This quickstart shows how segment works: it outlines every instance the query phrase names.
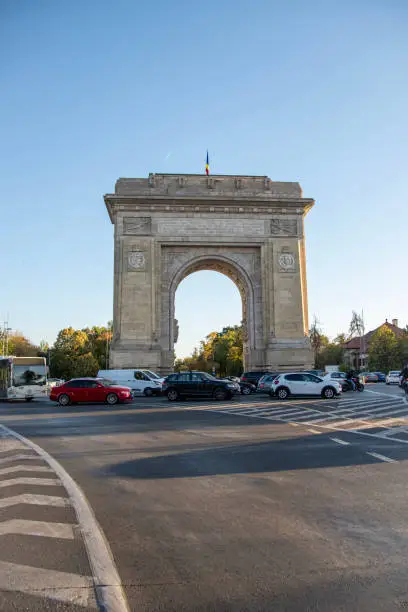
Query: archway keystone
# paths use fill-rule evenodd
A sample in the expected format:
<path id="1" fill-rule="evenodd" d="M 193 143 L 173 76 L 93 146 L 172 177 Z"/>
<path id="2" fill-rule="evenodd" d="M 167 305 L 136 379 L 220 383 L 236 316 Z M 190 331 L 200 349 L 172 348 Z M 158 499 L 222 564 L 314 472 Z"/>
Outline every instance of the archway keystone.
<path id="1" fill-rule="evenodd" d="M 188 275 L 199 270 L 217 270 L 233 280 L 241 293 L 245 334 L 245 369 L 277 369 L 310 368 L 313 360 L 308 337 L 306 271 L 303 218 L 315 201 L 303 198 L 299 184 L 275 182 L 266 177 L 251 176 L 189 175 L 150 174 L 148 179 L 118 179 L 114 194 L 105 195 L 105 201 L 115 232 L 114 279 L 114 333 L 111 348 L 110 363 L 113 368 L 142 367 L 166 374 L 172 370 L 174 361 L 174 339 L 176 335 L 174 302 L 177 286 Z"/>

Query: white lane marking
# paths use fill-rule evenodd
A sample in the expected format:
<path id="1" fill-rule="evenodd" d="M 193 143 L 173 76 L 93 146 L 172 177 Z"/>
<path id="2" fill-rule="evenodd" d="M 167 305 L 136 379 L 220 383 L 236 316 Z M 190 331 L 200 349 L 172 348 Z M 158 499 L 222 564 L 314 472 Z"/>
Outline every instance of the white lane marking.
<path id="1" fill-rule="evenodd" d="M 12 534 L 19 535 L 26 535 L 73 540 L 75 538 L 74 531 L 74 526 L 70 524 L 17 519 L 13 519 L 1 522 L 0 523 L 0 535 Z"/>
<path id="2" fill-rule="evenodd" d="M 49 486 L 61 486 L 61 482 L 57 479 L 46 478 L 24 477 L 18 477 L 16 478 L 12 478 L 0 481 L 0 488 L 5 488 L 11 486 L 26 485 Z"/>
<path id="3" fill-rule="evenodd" d="M 15 505 L 24 504 L 39 505 L 43 506 L 64 507 L 70 506 L 70 503 L 68 499 L 62 497 L 45 495 L 27 494 L 20 494 L 22 495 L 11 496 L 6 498 L 0 499 L 0 509 L 8 507 Z"/>
<path id="4" fill-rule="evenodd" d="M 395 395 L 381 392 L 370 390 L 366 389 L 365 392 L 373 394 L 385 396 L 392 399 L 393 398 L 400 399 L 400 397 Z"/>
<path id="5" fill-rule="evenodd" d="M 289 425 L 296 427 L 300 426 L 299 425 L 298 423 L 290 422 Z"/>
<path id="6" fill-rule="evenodd" d="M 405 406 L 404 408 L 397 410 L 391 410 L 393 411 L 388 410 L 384 412 L 384 410 L 383 410 L 377 413 L 379 414 L 374 414 L 371 416 L 365 416 L 364 418 L 368 420 L 381 417 L 386 416 L 392 417 L 397 414 L 404 413 L 408 416 L 406 413 L 407 413 L 407 409 Z"/>
<path id="7" fill-rule="evenodd" d="M 334 438 L 328 438 L 332 441 L 342 445 L 350 445 L 350 442 L 345 441 L 341 439 L 333 437 Z"/>
<path id="8" fill-rule="evenodd" d="M 373 452 L 367 452 L 367 454 L 373 456 L 373 457 L 385 462 L 393 463 L 397 461 L 395 460 L 380 454 Z"/>
<path id="9" fill-rule="evenodd" d="M 0 476 L 23 471 L 26 472 L 47 472 L 49 473 L 53 471 L 47 466 L 37 465 L 39 466 L 33 465 L 18 465 L 16 466 L 12 466 L 5 468 L 0 468 Z"/>
<path id="10" fill-rule="evenodd" d="M 92 578 L 75 574 L 0 561 L 0 589 L 6 591 L 21 592 L 60 602 L 75 604 L 76 606 L 97 608 L 94 596 L 94 587 Z"/>
<path id="11" fill-rule="evenodd" d="M 18 454 L 20 455 L 16 455 L 3 458 L 0 459 L 0 465 L 1 465 L 15 461 L 28 460 L 39 460 L 39 457 L 35 455 L 29 454 Z"/>
<path id="12" fill-rule="evenodd" d="M 321 432 L 317 430 L 313 429 L 307 429 L 307 431 L 309 431 L 311 433 L 316 434 L 320 434 Z"/>
<path id="13" fill-rule="evenodd" d="M 38 445 L 1 424 L 0 429 L 22 442 L 41 456 L 53 470 L 59 478 L 68 493 L 76 513 L 79 525 L 85 542 L 92 571 L 96 595 L 101 608 L 109 612 L 130 612 L 117 569 L 108 543 L 83 492 L 77 484 L 61 465 L 50 455 Z"/>

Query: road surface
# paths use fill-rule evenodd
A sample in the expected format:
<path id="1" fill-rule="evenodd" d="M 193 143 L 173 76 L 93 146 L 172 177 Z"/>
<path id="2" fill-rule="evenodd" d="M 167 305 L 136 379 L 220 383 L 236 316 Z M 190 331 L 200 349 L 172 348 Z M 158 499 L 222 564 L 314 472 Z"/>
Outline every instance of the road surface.
<path id="1" fill-rule="evenodd" d="M 369 384 L 363 394 L 345 393 L 341 400 L 299 399 L 280 402 L 258 394 L 229 402 L 197 401 L 170 403 L 164 398 L 136 398 L 133 404 L 115 407 L 93 405 L 62 407 L 48 403 L 0 404 L 0 422 L 38 445 L 57 460 L 83 491 L 109 544 L 130 611 L 208 611 L 212 610 L 360 612 L 408 609 L 407 564 L 408 536 L 408 504 L 406 460 L 408 456 L 408 403 L 399 388 Z M 68 499 L 63 483 L 51 482 L 57 476 L 48 470 L 24 471 L 24 466 L 48 468 L 43 459 L 9 459 L 34 452 L 10 447 L 18 443 L 6 436 L 0 442 L 0 469 L 17 467 L 17 472 L 0 471 L 1 547 L 0 554 L 0 610 L 90 610 L 99 605 L 92 589 L 93 565 L 89 561 L 75 509 L 69 501 L 59 506 L 35 503 L 39 495 Z"/>

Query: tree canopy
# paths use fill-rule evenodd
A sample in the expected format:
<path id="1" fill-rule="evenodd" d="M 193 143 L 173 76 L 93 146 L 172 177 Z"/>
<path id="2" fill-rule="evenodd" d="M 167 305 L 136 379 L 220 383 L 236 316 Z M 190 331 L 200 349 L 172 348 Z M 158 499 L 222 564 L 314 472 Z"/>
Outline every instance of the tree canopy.
<path id="1" fill-rule="evenodd" d="M 195 349 L 190 357 L 175 360 L 175 371 L 190 370 L 197 370 L 209 372 L 215 371 L 219 376 L 240 375 L 243 369 L 243 336 L 242 325 L 236 325 L 234 326 L 224 327 L 221 332 L 212 332 L 206 336 L 205 340 L 200 342 L 200 347 Z"/>

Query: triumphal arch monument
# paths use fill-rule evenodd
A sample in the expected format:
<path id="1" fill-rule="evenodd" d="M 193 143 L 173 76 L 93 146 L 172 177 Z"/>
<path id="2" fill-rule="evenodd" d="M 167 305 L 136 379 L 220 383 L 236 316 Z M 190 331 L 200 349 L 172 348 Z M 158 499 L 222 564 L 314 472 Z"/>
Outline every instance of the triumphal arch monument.
<path id="1" fill-rule="evenodd" d="M 308 327 L 304 218 L 315 201 L 303 197 L 299 184 L 294 182 L 276 182 L 265 176 L 196 175 L 184 174 L 150 174 L 148 178 L 120 178 L 115 184 L 115 193 L 104 195 L 105 203 L 114 228 L 114 330 L 110 354 L 110 368 L 146 368 L 165 374 L 172 372 L 174 361 L 174 345 L 178 330 L 175 314 L 175 295 L 178 285 L 187 275 L 200 270 L 215 270 L 224 274 L 234 281 L 242 296 L 244 336 L 244 367 L 248 370 L 266 369 L 275 370 L 306 369 L 312 366 L 313 358 L 307 333 Z M 217 307 L 217 295 L 208 296 L 208 308 Z"/>

